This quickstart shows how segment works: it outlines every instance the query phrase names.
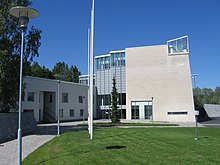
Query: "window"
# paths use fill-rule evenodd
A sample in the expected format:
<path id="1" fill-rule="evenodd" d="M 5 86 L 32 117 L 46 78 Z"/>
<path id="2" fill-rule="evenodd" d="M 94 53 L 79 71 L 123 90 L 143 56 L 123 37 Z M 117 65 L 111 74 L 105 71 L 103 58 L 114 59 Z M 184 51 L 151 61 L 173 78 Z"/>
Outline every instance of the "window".
<path id="1" fill-rule="evenodd" d="M 70 117 L 74 117 L 74 109 L 70 109 Z"/>
<path id="2" fill-rule="evenodd" d="M 59 109 L 59 116 L 62 117 L 63 117 L 63 109 Z"/>
<path id="3" fill-rule="evenodd" d="M 187 112 L 168 112 L 168 115 L 187 115 L 189 113 Z"/>
<path id="4" fill-rule="evenodd" d="M 84 116 L 84 109 L 80 109 L 80 116 Z"/>
<path id="5" fill-rule="evenodd" d="M 52 97 L 53 99 L 52 94 L 50 94 L 49 101 L 49 103 L 52 103 Z"/>
<path id="6" fill-rule="evenodd" d="M 111 66 L 125 66 L 125 52 L 121 52 L 117 53 L 112 53 L 111 56 Z"/>
<path id="7" fill-rule="evenodd" d="M 29 113 L 31 112 L 34 113 L 34 109 L 25 109 L 22 111 L 26 112 L 30 112 Z"/>
<path id="8" fill-rule="evenodd" d="M 126 109 L 119 109 L 119 115 L 120 119 L 126 119 Z"/>
<path id="9" fill-rule="evenodd" d="M 28 92 L 28 94 L 27 101 L 32 102 L 34 102 L 34 92 Z"/>
<path id="10" fill-rule="evenodd" d="M 105 56 L 107 57 L 101 57 L 96 59 L 96 66 L 97 70 L 109 69 L 110 67 L 110 56 Z"/>
<path id="11" fill-rule="evenodd" d="M 132 105 L 132 119 L 139 119 L 139 105 Z"/>
<path id="12" fill-rule="evenodd" d="M 68 103 L 68 93 L 62 93 L 62 102 L 64 103 Z"/>
<path id="13" fill-rule="evenodd" d="M 148 105 L 144 105 L 145 115 L 145 119 L 150 119 L 148 120 L 152 119 L 152 102 L 149 102 Z"/>
<path id="14" fill-rule="evenodd" d="M 83 103 L 83 99 L 84 97 L 83 96 L 79 96 L 79 103 Z"/>
<path id="15" fill-rule="evenodd" d="M 131 102 L 132 108 L 131 106 L 132 110 L 131 108 L 132 112 L 132 119 L 144 119 L 153 120 L 152 104 L 152 100 L 148 100 L 150 101 L 133 101 Z"/>
<path id="16" fill-rule="evenodd" d="M 83 79 L 78 81 L 80 82 L 78 83 L 86 85 L 88 84 L 88 80 L 87 79 Z"/>
<path id="17" fill-rule="evenodd" d="M 170 55 L 175 54 L 179 54 L 183 53 L 181 54 L 187 53 L 189 52 L 188 45 L 188 36 L 185 36 L 171 40 L 167 41 L 168 49 L 169 56 Z"/>
<path id="18" fill-rule="evenodd" d="M 126 105 L 126 93 L 118 93 L 119 103 L 117 104 L 122 105 Z"/>

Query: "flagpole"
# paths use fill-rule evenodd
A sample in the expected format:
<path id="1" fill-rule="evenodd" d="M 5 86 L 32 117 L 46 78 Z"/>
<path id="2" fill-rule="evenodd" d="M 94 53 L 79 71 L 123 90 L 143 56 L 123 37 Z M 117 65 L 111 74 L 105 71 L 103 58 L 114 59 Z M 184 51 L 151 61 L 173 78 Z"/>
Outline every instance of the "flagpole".
<path id="1" fill-rule="evenodd" d="M 90 115 L 91 117 L 90 112 L 90 28 L 88 28 L 88 77 L 87 78 L 88 82 L 87 82 L 89 86 L 88 91 L 88 129 L 90 135 L 91 126 L 90 125 Z"/>
<path id="2" fill-rule="evenodd" d="M 91 23 L 90 40 L 90 83 L 89 81 L 90 85 L 90 138 L 92 141 L 93 137 L 93 106 L 94 108 L 93 103 L 93 79 L 94 63 L 94 3 L 95 5 L 94 0 L 92 2 L 91 19 Z"/>

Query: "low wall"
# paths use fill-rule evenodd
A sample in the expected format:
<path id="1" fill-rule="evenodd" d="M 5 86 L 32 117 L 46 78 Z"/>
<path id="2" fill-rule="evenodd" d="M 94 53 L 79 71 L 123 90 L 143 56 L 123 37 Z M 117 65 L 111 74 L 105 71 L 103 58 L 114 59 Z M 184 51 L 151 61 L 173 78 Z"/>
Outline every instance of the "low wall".
<path id="1" fill-rule="evenodd" d="M 0 143 L 17 138 L 18 120 L 18 113 L 0 113 Z M 23 112 L 22 115 L 21 130 L 22 128 L 22 136 L 30 133 L 36 130 L 37 128 L 37 124 L 35 120 L 34 115 L 32 112 Z"/>
<path id="2" fill-rule="evenodd" d="M 204 108 L 208 116 L 212 118 L 213 117 L 220 117 L 220 105 L 210 104 L 204 104 Z"/>

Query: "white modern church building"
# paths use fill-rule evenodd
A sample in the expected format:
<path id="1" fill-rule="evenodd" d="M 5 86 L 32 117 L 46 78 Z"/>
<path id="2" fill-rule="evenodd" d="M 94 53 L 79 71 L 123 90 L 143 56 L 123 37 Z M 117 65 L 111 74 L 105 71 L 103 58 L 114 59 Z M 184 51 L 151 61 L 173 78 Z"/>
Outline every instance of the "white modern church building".
<path id="1" fill-rule="evenodd" d="M 123 50 L 115 51 L 111 51 L 107 54 L 101 55 L 95 57 L 96 63 L 95 73 L 94 106 L 93 118 L 109 118 L 111 111 L 111 102 L 112 80 L 114 76 L 116 79 L 116 86 L 118 93 L 118 107 L 121 119 L 172 122 L 195 122 L 194 107 L 189 58 L 188 37 L 184 36 L 170 41 L 163 45 L 147 46 L 127 48 Z M 57 80 L 53 80 L 31 77 L 26 77 L 25 82 L 26 83 L 25 96 L 23 102 L 23 111 L 33 111 L 37 122 L 46 121 L 52 122 L 57 120 L 57 98 L 58 84 Z M 80 83 L 61 82 L 59 95 L 60 97 L 60 106 L 59 110 L 60 120 L 82 120 L 88 118 L 88 94 L 87 75 L 80 77 Z"/>

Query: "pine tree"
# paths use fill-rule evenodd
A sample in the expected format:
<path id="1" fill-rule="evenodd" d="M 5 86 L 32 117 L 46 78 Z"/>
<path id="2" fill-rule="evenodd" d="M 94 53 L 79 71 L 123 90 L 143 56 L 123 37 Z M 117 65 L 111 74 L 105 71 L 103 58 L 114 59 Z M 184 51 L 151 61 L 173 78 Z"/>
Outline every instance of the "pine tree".
<path id="1" fill-rule="evenodd" d="M 112 123 L 119 123 L 120 121 L 119 116 L 119 112 L 117 104 L 118 103 L 117 98 L 118 95 L 116 85 L 116 80 L 114 75 L 113 79 L 112 94 L 111 92 L 112 96 L 112 107 L 110 108 L 112 108 L 111 112 L 112 110 L 111 119 Z"/>

